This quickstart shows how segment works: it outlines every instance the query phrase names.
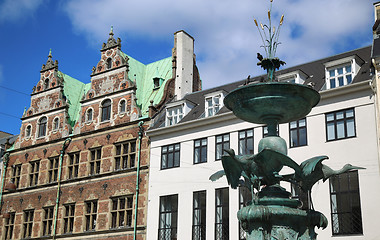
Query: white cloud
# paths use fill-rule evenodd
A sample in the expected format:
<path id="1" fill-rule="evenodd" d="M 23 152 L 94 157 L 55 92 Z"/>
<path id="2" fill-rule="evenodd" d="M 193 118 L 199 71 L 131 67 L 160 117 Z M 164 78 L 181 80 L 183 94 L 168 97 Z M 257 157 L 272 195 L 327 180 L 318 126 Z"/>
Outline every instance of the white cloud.
<path id="1" fill-rule="evenodd" d="M 260 48 L 261 40 L 253 22 L 253 14 L 259 21 L 267 22 L 267 11 L 269 7 L 269 1 L 255 0 L 241 0 L 237 1 L 219 0 L 183 0 L 179 1 L 165 0 L 158 1 L 148 0 L 133 1 L 117 0 L 70 0 L 64 7 L 76 31 L 87 36 L 90 42 L 98 44 L 103 41 L 112 24 L 117 32 L 152 39 L 165 39 L 177 30 L 184 29 L 195 38 L 196 53 L 201 76 L 205 88 L 211 87 L 245 78 L 248 74 L 255 75 L 262 73 L 257 66 L 256 52 L 265 52 Z M 286 15 L 280 38 L 281 44 L 278 50 L 278 55 L 290 66 L 370 44 L 373 19 L 373 8 L 372 3 L 366 1 L 350 0 L 321 0 L 317 1 L 307 0 L 284 0 L 274 1 L 273 10 L 274 21 L 278 23 L 281 14 Z"/>
<path id="2" fill-rule="evenodd" d="M 4 0 L 0 5 L 0 23 L 3 22 L 8 21 L 12 22 L 24 19 L 35 12 L 39 6 L 43 3 L 43 0 Z"/>

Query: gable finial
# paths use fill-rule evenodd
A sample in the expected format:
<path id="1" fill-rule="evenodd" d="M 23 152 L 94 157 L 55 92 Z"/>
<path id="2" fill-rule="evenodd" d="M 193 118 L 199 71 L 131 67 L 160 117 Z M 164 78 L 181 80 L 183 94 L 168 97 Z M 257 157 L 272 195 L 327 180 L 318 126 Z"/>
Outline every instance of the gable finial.
<path id="1" fill-rule="evenodd" d="M 50 47 L 49 52 L 48 58 L 52 58 L 51 49 Z"/>
<path id="2" fill-rule="evenodd" d="M 111 26 L 111 29 L 109 35 L 112 36 L 114 35 L 113 30 L 113 26 Z"/>

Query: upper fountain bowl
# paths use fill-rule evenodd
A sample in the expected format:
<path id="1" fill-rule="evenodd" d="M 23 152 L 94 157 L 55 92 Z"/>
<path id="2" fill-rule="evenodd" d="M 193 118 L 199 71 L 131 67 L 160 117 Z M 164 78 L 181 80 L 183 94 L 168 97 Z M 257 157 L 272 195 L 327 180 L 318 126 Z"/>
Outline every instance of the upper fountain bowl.
<path id="1" fill-rule="evenodd" d="M 277 123 L 285 123 L 301 119 L 309 113 L 313 107 L 317 105 L 320 99 L 319 93 L 310 87 L 298 84 L 294 84 L 283 82 L 267 82 L 265 83 L 261 83 L 253 84 L 241 87 L 234 90 L 227 95 L 224 100 L 224 105 L 234 113 L 238 118 L 252 123 L 267 124 L 274 121 Z"/>

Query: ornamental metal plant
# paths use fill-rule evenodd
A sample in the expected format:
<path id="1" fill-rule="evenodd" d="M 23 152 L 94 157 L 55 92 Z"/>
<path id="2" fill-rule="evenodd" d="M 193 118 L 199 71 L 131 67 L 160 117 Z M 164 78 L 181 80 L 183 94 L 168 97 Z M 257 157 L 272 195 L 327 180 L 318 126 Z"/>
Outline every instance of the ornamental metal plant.
<path id="1" fill-rule="evenodd" d="M 238 211 L 237 215 L 242 227 L 247 232 L 247 239 L 254 240 L 260 239 L 265 240 L 312 240 L 316 239 L 315 227 L 326 229 L 328 223 L 327 218 L 321 213 L 314 210 L 310 193 L 314 184 L 320 180 L 325 181 L 332 176 L 355 169 L 364 169 L 349 164 L 345 165 L 341 170 L 335 171 L 322 163 L 328 156 L 319 156 L 306 160 L 299 165 L 287 155 L 287 146 L 285 140 L 278 136 L 277 129 L 278 124 L 291 122 L 305 117 L 320 100 L 320 94 L 309 86 L 292 83 L 274 81 L 274 73 L 284 62 L 275 57 L 279 36 L 280 28 L 283 22 L 284 16 L 282 16 L 277 30 L 272 27 L 271 13 L 272 1 L 268 13 L 269 25 L 258 24 L 256 18 L 254 21 L 259 30 L 265 49 L 266 59 L 258 53 L 259 64 L 268 74 L 266 81 L 259 83 L 253 83 L 236 89 L 228 94 L 224 99 L 224 103 L 238 118 L 252 123 L 268 125 L 268 136 L 260 140 L 258 147 L 259 153 L 250 155 L 236 155 L 233 149 L 226 150 L 222 158 L 223 170 L 216 172 L 209 179 L 214 181 L 225 175 L 230 186 L 235 189 L 240 186 L 249 188 L 252 195 L 252 201 Z M 281 181 L 291 182 L 299 187 L 302 192 L 307 196 L 310 204 L 301 210 L 302 202 L 291 198 L 291 194 L 280 185 Z M 280 172 L 285 165 L 295 171 L 291 174 L 281 175 Z"/>

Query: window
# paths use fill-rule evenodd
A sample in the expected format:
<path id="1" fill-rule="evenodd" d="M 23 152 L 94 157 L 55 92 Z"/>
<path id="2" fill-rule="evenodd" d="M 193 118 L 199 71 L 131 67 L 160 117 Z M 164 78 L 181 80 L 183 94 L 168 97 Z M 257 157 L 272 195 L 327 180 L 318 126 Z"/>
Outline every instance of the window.
<path id="1" fill-rule="evenodd" d="M 304 118 L 297 121 L 293 121 L 289 123 L 289 138 L 290 147 L 296 147 L 303 146 L 307 145 L 307 133 L 306 122 L 306 118 Z"/>
<path id="2" fill-rule="evenodd" d="M 126 109 L 126 101 L 125 100 L 121 100 L 119 104 L 119 112 L 120 114 L 125 113 Z"/>
<path id="3" fill-rule="evenodd" d="M 38 126 L 38 137 L 42 137 L 46 135 L 47 119 L 46 117 L 42 117 L 39 121 Z"/>
<path id="4" fill-rule="evenodd" d="M 68 156 L 69 156 L 68 163 L 68 179 L 73 179 L 78 177 L 79 169 L 79 161 L 80 153 L 78 152 L 74 153 L 69 153 Z"/>
<path id="5" fill-rule="evenodd" d="M 34 210 L 26 210 L 24 211 L 23 234 L 23 238 L 30 238 L 32 235 L 33 226 L 33 222 Z"/>
<path id="6" fill-rule="evenodd" d="M 180 107 L 173 107 L 166 110 L 167 118 L 167 124 L 165 125 L 170 126 L 176 124 L 183 118 L 183 111 L 182 106 L 178 106 Z"/>
<path id="7" fill-rule="evenodd" d="M 222 188 L 220 189 L 216 189 L 215 196 L 215 240 L 229 240 L 229 189 L 227 188 Z"/>
<path id="8" fill-rule="evenodd" d="M 59 129 L 59 118 L 58 117 L 54 119 L 53 122 L 53 130 L 56 131 Z"/>
<path id="9" fill-rule="evenodd" d="M 49 78 L 45 79 L 44 84 L 44 90 L 48 89 L 49 87 L 49 79 L 47 79 Z"/>
<path id="10" fill-rule="evenodd" d="M 63 232 L 66 233 L 72 233 L 74 229 L 74 225 L 75 207 L 75 202 L 74 204 L 70 204 L 65 206 L 64 221 L 64 227 Z"/>
<path id="11" fill-rule="evenodd" d="M 9 213 L 9 218 L 5 218 L 4 228 L 4 236 L 5 240 L 13 239 L 12 238 L 14 228 L 15 218 L 15 212 L 11 212 L 13 213 Z"/>
<path id="12" fill-rule="evenodd" d="M 48 172 L 49 178 L 49 183 L 56 182 L 57 180 L 58 175 L 59 161 L 59 156 L 55 156 L 57 157 L 50 158 L 49 161 L 49 168 Z"/>
<path id="13" fill-rule="evenodd" d="M 164 146 L 161 149 L 161 170 L 170 168 L 179 167 L 180 165 L 180 144 L 178 143 L 176 144 L 175 144 Z"/>
<path id="14" fill-rule="evenodd" d="M 101 111 L 101 122 L 102 122 L 110 120 L 111 114 L 111 100 L 107 99 L 102 102 Z"/>
<path id="15" fill-rule="evenodd" d="M 116 149 L 115 158 L 115 170 L 118 170 L 131 168 L 135 167 L 136 149 L 136 141 L 131 141 L 133 142 L 120 143 L 115 145 Z"/>
<path id="16" fill-rule="evenodd" d="M 252 201 L 252 195 L 248 188 L 244 187 L 239 187 L 239 210 L 244 207 L 247 206 L 250 201 Z M 247 236 L 240 223 L 239 221 L 239 240 L 246 240 Z"/>
<path id="17" fill-rule="evenodd" d="M 25 137 L 30 137 L 31 135 L 31 125 L 28 125 L 26 128 L 25 133 Z"/>
<path id="18" fill-rule="evenodd" d="M 43 227 L 43 236 L 46 236 L 51 235 L 52 231 L 53 223 L 54 206 L 50 207 L 44 208 L 44 212 Z"/>
<path id="19" fill-rule="evenodd" d="M 267 126 L 263 126 L 262 130 L 263 128 L 263 138 L 267 137 L 268 135 L 269 137 L 268 131 L 268 127 Z M 279 135 L 279 127 L 277 124 L 276 129 L 277 135 Z"/>
<path id="20" fill-rule="evenodd" d="M 362 224 L 361 207 L 360 201 L 359 186 L 358 171 L 351 171 L 345 173 L 334 176 L 330 178 L 330 189 L 331 211 L 332 227 L 333 235 L 363 234 Z"/>
<path id="21" fill-rule="evenodd" d="M 11 182 L 12 182 L 16 185 L 17 189 L 19 186 L 21 173 L 21 169 L 22 165 L 20 164 L 16 165 L 13 165 L 12 168 L 13 168 L 12 173 Z"/>
<path id="22" fill-rule="evenodd" d="M 327 137 L 327 141 L 337 140 L 347 138 L 354 137 L 356 136 L 355 129 L 355 122 L 354 109 L 348 109 L 346 110 L 345 110 L 329 113 L 325 115 L 326 117 L 326 125 Z"/>
<path id="23" fill-rule="evenodd" d="M 111 69 L 112 67 L 112 60 L 113 59 L 109 58 L 107 60 L 107 69 Z"/>
<path id="24" fill-rule="evenodd" d="M 220 105 L 220 95 L 215 96 L 206 98 L 206 99 L 205 107 L 206 117 L 213 116 L 218 112 L 221 106 Z"/>
<path id="25" fill-rule="evenodd" d="M 239 137 L 239 153 L 240 155 L 253 154 L 254 152 L 254 148 L 253 129 L 246 129 L 248 130 L 239 131 L 238 135 Z"/>
<path id="26" fill-rule="evenodd" d="M 353 75 L 351 64 L 347 64 L 349 65 L 342 65 L 338 67 L 328 69 L 327 88 L 330 89 L 335 88 L 339 86 L 349 85 L 352 81 Z"/>
<path id="27" fill-rule="evenodd" d="M 90 165 L 90 175 L 100 174 L 101 158 L 101 148 L 96 148 L 98 149 L 94 149 L 90 150 L 91 154 Z"/>
<path id="28" fill-rule="evenodd" d="M 207 162 L 207 138 L 201 138 L 203 139 L 194 140 L 194 164 Z"/>
<path id="29" fill-rule="evenodd" d="M 38 177 L 39 173 L 40 161 L 32 161 L 34 162 L 30 162 L 30 173 L 29 178 L 30 182 L 30 186 L 36 186 L 38 183 Z"/>
<path id="30" fill-rule="evenodd" d="M 86 225 L 85 230 L 88 231 L 92 230 L 96 230 L 97 211 L 97 200 L 93 200 L 91 201 L 87 201 L 85 202 L 86 212 L 85 210 Z"/>
<path id="31" fill-rule="evenodd" d="M 177 225 L 178 203 L 178 195 L 171 195 L 167 196 L 161 196 L 160 199 L 159 222 L 158 239 L 160 240 L 177 239 Z"/>
<path id="32" fill-rule="evenodd" d="M 199 191 L 193 193 L 193 224 L 192 239 L 195 240 L 205 240 L 206 238 L 206 191 Z"/>
<path id="33" fill-rule="evenodd" d="M 112 198 L 111 222 L 111 226 L 112 228 L 123 227 L 131 227 L 132 225 L 132 218 L 133 200 L 133 196 L 124 196 L 122 197 Z"/>
<path id="34" fill-rule="evenodd" d="M 223 154 L 224 154 L 224 150 L 225 150 L 230 148 L 230 138 L 229 140 L 230 135 L 228 134 L 223 134 L 225 135 L 220 135 L 216 136 L 216 160 L 220 160 Z"/>
<path id="35" fill-rule="evenodd" d="M 91 122 L 93 119 L 93 111 L 91 108 L 87 110 L 86 115 L 86 122 Z"/>

